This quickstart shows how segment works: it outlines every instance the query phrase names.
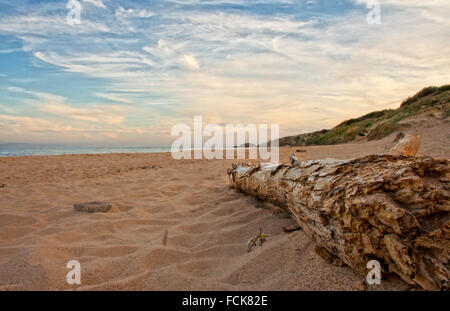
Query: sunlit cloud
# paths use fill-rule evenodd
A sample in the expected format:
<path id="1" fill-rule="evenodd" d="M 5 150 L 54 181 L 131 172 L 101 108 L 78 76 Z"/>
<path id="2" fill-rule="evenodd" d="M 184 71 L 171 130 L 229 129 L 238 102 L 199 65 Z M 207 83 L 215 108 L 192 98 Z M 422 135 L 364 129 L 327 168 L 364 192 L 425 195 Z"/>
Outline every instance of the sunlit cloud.
<path id="1" fill-rule="evenodd" d="M 200 64 L 199 63 L 195 57 L 191 55 L 185 55 L 180 59 L 182 66 L 189 70 L 194 71 L 198 70 L 200 68 Z"/>
<path id="2" fill-rule="evenodd" d="M 125 103 L 130 103 L 131 101 L 131 100 L 121 97 L 112 94 L 96 93 L 94 95 L 100 98 L 108 99 L 108 100 Z"/>
<path id="3" fill-rule="evenodd" d="M 32 78 L 40 80 L 45 92 L 36 86 L 20 89 L 15 85 L 5 83 L 9 98 L 17 98 L 14 105 L 30 105 L 30 119 L 48 120 L 52 124 L 64 124 L 77 133 L 85 131 L 92 140 L 97 132 L 100 137 L 126 142 L 131 140 L 145 144 L 161 143 L 170 144 L 170 128 L 177 122 L 191 122 L 193 115 L 202 115 L 205 122 L 220 123 L 279 123 L 282 136 L 331 127 L 346 119 L 376 110 L 397 107 L 404 98 L 429 85 L 441 85 L 450 82 L 450 46 L 448 42 L 448 18 L 450 5 L 448 1 L 411 1 L 389 0 L 381 1 L 382 24 L 369 26 L 366 22 L 366 1 L 348 0 L 328 11 L 329 4 L 323 1 L 247 1 L 239 0 L 217 1 L 156 1 L 143 4 L 120 1 L 104 1 L 91 0 L 83 2 L 82 25 L 68 26 L 65 19 L 66 9 L 43 6 L 35 13 L 22 8 L 22 13 L 0 16 L 0 32 L 12 42 L 0 56 L 23 52 L 28 54 L 34 70 L 49 70 Z M 17 109 L 2 102 L 0 113 L 16 118 L 21 118 Z M 21 125 L 28 122 L 4 118 L 4 122 L 15 123 L 10 132 L 15 134 Z M 63 87 L 51 80 L 56 74 L 70 81 Z M 15 137 L 4 127 L 0 139 Z M 322 11 L 307 11 L 322 4 Z"/>

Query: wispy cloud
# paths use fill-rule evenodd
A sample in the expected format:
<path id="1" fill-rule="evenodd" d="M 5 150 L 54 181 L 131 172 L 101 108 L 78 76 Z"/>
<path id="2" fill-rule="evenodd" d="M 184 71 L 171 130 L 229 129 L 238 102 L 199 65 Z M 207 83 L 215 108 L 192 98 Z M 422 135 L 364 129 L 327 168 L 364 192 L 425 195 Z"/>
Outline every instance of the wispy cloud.
<path id="1" fill-rule="evenodd" d="M 83 3 L 86 3 L 91 4 L 98 7 L 102 8 L 106 8 L 106 7 L 103 2 L 102 0 L 83 0 Z"/>
<path id="2" fill-rule="evenodd" d="M 275 122 L 281 124 L 281 133 L 285 135 L 331 127 L 344 119 L 379 109 L 396 107 L 402 99 L 425 86 L 448 83 L 450 79 L 450 46 L 448 42 L 448 18 L 450 5 L 448 1 L 411 1 L 389 0 L 381 1 L 382 25 L 366 24 L 366 0 L 346 0 L 330 4 L 324 1 L 249 1 L 239 0 L 217 1 L 169 1 L 135 2 L 90 0 L 83 2 L 82 25 L 68 26 L 65 19 L 68 10 L 43 7 L 33 13 L 23 8 L 21 13 L 0 16 L 0 33 L 22 44 L 12 48 L 27 52 L 40 69 L 49 67 L 60 75 L 83 85 L 84 78 L 92 84 L 75 95 L 70 86 L 52 90 L 65 96 L 44 98 L 40 91 L 15 90 L 27 105 L 32 92 L 42 104 L 36 113 L 45 112 L 54 123 L 63 118 L 75 129 L 82 131 L 84 121 L 99 131 L 106 129 L 110 137 L 114 133 L 131 133 L 140 139 L 154 140 L 165 137 L 167 144 L 171 126 L 177 122 L 189 122 L 194 114 L 202 114 L 205 122 L 224 123 Z M 52 76 L 45 73 L 41 76 L 43 86 L 49 85 Z M 314 12 L 313 7 L 324 8 Z"/>
<path id="3" fill-rule="evenodd" d="M 76 108 L 66 104 L 57 102 L 47 102 L 41 104 L 39 108 L 42 111 L 51 114 L 67 118 L 106 124 L 119 124 L 123 123 L 124 119 L 124 109 L 119 106 L 106 106 L 92 105 L 87 108 Z"/>
<path id="4" fill-rule="evenodd" d="M 124 8 L 120 6 L 115 12 L 115 15 L 119 17 L 133 17 L 146 18 L 151 17 L 156 15 L 156 14 L 146 9 L 141 9 L 139 10 L 131 8 L 125 9 Z"/>
<path id="5" fill-rule="evenodd" d="M 31 15 L 17 16 L 8 16 L 0 19 L 0 33 L 17 35 L 23 38 L 34 38 L 28 35 L 50 36 L 63 35 L 80 35 L 90 33 L 102 33 L 111 31 L 108 27 L 101 23 L 94 22 L 84 19 L 82 24 L 75 27 L 68 25 L 64 15 L 44 16 L 29 14 Z"/>
<path id="6" fill-rule="evenodd" d="M 100 98 L 103 98 L 112 101 L 120 102 L 125 103 L 130 103 L 131 101 L 131 100 L 121 97 L 118 96 L 113 94 L 101 93 L 95 93 L 94 95 Z"/>
<path id="7" fill-rule="evenodd" d="M 80 120 L 103 124 L 119 124 L 123 123 L 126 109 L 124 107 L 115 105 L 106 105 L 92 104 L 86 107 L 74 107 L 67 104 L 67 98 L 58 95 L 40 92 L 31 91 L 18 87 L 10 86 L 12 87 L 8 87 L 8 91 L 30 95 L 33 99 L 28 99 L 24 101 L 31 104 L 38 110 L 46 113 L 49 115 L 53 115 L 70 119 Z"/>

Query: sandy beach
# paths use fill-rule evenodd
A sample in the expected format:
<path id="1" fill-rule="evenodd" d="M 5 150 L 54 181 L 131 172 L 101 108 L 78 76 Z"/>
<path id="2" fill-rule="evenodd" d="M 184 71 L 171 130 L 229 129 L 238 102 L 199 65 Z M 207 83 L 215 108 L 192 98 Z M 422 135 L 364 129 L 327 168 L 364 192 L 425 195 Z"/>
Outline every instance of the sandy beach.
<path id="1" fill-rule="evenodd" d="M 384 279 L 381 285 L 367 287 L 364 275 L 360 275 L 345 267 L 336 267 L 327 263 L 314 252 L 314 244 L 301 230 L 285 234 L 282 227 L 293 227 L 296 223 L 285 213 L 274 215 L 271 206 L 230 188 L 226 180 L 226 172 L 233 160 L 174 160 L 169 153 L 141 154 L 74 155 L 0 158 L 0 249 L 0 290 L 275 290 L 404 290 L 410 288 L 395 278 Z M 317 159 L 329 157 L 346 158 L 382 153 L 385 147 L 392 139 L 392 135 L 380 141 L 331 146 L 281 148 L 280 160 L 287 163 L 289 154 L 299 149 L 307 151 L 296 153 L 300 160 Z M 424 142 L 418 154 L 442 158 L 449 154 L 448 133 L 440 127 L 429 127 L 423 131 Z M 72 204 L 94 200 L 107 202 L 113 205 L 109 212 L 92 214 L 74 211 Z M 70 259 L 81 262 L 81 285 L 68 285 L 66 281 L 67 263 Z M 261 229 L 271 237 L 262 245 L 247 253 L 247 241 Z"/>

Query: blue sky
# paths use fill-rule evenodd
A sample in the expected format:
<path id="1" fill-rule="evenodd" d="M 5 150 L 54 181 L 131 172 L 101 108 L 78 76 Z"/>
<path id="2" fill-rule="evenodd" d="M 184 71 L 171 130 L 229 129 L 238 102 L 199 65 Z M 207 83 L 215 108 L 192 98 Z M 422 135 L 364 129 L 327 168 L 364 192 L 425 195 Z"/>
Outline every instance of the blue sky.
<path id="1" fill-rule="evenodd" d="M 81 0 L 81 25 L 68 25 L 66 19 L 68 12 L 66 0 L 0 0 L 0 142 L 73 143 L 78 144 L 144 146 L 171 145 L 170 129 L 178 122 L 191 123 L 194 115 L 202 115 L 205 123 L 279 123 L 282 136 L 332 127 L 343 120 L 376 110 L 397 107 L 402 99 L 429 85 L 442 85 L 450 82 L 450 2 L 446 0 L 381 0 L 381 25 L 368 25 L 365 18 L 369 11 L 364 0 L 323 1 L 319 0 L 227 0 L 120 1 L 116 0 Z"/>

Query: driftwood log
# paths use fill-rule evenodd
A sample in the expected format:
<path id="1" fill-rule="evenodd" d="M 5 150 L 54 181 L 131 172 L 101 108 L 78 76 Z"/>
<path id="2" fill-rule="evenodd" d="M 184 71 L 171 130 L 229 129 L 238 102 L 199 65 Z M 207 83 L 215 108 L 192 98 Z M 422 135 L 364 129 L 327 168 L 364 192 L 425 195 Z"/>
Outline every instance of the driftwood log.
<path id="1" fill-rule="evenodd" d="M 314 160 L 287 165 L 266 166 L 246 164 L 233 164 L 233 168 L 228 171 L 229 180 L 232 186 L 246 193 L 275 204 L 289 213 L 303 229 L 305 233 L 317 243 L 317 248 L 328 261 L 342 262 L 361 273 L 367 273 L 366 263 L 374 259 L 380 262 L 383 274 L 392 273 L 397 275 L 406 282 L 430 290 L 448 290 L 450 277 L 449 263 L 450 243 L 450 171 L 448 160 L 439 160 L 427 157 L 415 157 L 388 155 L 375 155 L 351 160 Z"/>

